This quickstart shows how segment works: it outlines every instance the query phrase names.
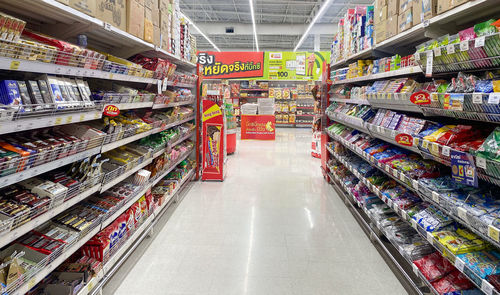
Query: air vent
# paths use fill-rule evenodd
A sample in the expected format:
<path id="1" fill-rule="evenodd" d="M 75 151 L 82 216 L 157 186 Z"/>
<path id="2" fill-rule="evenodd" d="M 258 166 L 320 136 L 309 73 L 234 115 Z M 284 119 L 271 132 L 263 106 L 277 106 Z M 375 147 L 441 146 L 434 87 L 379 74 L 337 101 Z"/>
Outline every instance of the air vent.
<path id="1" fill-rule="evenodd" d="M 234 27 L 226 27 L 225 30 L 227 34 L 233 34 L 234 32 Z"/>

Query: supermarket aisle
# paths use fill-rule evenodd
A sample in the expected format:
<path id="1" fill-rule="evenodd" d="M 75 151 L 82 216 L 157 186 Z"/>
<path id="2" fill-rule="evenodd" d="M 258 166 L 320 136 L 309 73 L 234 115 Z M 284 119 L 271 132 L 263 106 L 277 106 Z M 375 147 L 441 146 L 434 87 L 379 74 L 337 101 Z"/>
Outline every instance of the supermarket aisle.
<path id="1" fill-rule="evenodd" d="M 138 262 L 128 274 L 114 294 L 210 294 L 214 295 L 233 294 L 277 294 L 385 294 L 407 294 L 333 190 L 322 178 L 318 160 L 309 156 L 310 129 L 279 129 L 276 142 L 251 141 L 239 142 L 237 154 L 230 157 L 228 176 L 225 182 L 196 183 Z"/>

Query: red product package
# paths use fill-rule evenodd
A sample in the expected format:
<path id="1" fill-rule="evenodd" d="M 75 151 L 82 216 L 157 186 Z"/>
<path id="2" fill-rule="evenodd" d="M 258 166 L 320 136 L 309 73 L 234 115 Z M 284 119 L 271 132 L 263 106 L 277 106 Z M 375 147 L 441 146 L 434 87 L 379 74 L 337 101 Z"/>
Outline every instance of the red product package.
<path id="1" fill-rule="evenodd" d="M 424 276 L 431 282 L 432 282 L 443 277 L 447 274 L 456 269 L 450 262 L 442 257 L 440 253 L 435 252 L 422 258 L 414 261 L 414 263 Z"/>
<path id="2" fill-rule="evenodd" d="M 443 278 L 435 282 L 431 283 L 438 293 L 442 294 L 459 290 L 466 290 L 474 288 L 474 286 L 466 276 L 459 271 L 455 269 L 455 270 Z"/>
<path id="3" fill-rule="evenodd" d="M 131 212 L 132 217 L 133 215 L 134 221 L 134 226 L 136 227 L 141 217 L 141 212 L 139 204 L 136 201 L 129 209 Z"/>

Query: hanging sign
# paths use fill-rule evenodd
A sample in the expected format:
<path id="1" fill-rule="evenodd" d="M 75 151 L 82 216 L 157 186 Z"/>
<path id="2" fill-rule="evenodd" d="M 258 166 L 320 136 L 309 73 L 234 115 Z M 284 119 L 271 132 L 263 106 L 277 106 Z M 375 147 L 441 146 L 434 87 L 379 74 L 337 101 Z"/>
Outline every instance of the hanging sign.
<path id="1" fill-rule="evenodd" d="M 103 115 L 111 117 L 115 117 L 119 115 L 120 113 L 120 112 L 119 108 L 113 105 L 106 105 L 103 111 Z"/>
<path id="2" fill-rule="evenodd" d="M 477 176 L 476 169 L 472 155 L 459 151 L 451 150 L 450 159 L 451 157 L 452 178 L 457 182 L 472 186 L 478 187 L 478 180 Z"/>
<path id="3" fill-rule="evenodd" d="M 419 105 L 426 105 L 431 104 L 431 101 L 429 93 L 424 91 L 414 92 L 410 97 L 410 101 L 414 104 Z"/>
<path id="4" fill-rule="evenodd" d="M 402 133 L 401 134 L 397 134 L 395 137 L 395 140 L 398 144 L 406 146 L 413 146 L 413 138 L 411 135 Z"/>
<path id="5" fill-rule="evenodd" d="M 198 64 L 203 67 L 202 74 L 204 79 L 230 79 L 243 78 L 262 77 L 264 73 L 264 52 L 202 52 L 198 54 Z"/>

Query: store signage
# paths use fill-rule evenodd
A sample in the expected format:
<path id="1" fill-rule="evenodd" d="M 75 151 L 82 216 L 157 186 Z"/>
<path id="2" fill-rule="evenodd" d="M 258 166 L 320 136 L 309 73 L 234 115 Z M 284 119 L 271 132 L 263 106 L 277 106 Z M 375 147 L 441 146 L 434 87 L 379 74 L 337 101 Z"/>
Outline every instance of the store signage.
<path id="1" fill-rule="evenodd" d="M 395 140 L 398 144 L 406 146 L 413 146 L 413 138 L 411 135 L 402 133 L 401 134 L 397 134 L 395 137 Z"/>
<path id="2" fill-rule="evenodd" d="M 243 140 L 247 139 L 264 140 L 275 140 L 275 115 L 241 115 L 241 139 Z"/>
<path id="3" fill-rule="evenodd" d="M 108 105 L 104 108 L 103 113 L 103 115 L 111 117 L 115 117 L 119 115 L 120 113 L 120 112 L 119 108 L 113 105 Z"/>
<path id="4" fill-rule="evenodd" d="M 414 92 L 410 97 L 410 101 L 414 104 L 419 105 L 426 105 L 431 104 L 430 94 L 424 91 Z"/>
<path id="5" fill-rule="evenodd" d="M 264 72 L 264 78 L 270 80 L 321 80 L 323 69 L 323 65 L 330 63 L 330 52 L 266 52 Z"/>
<path id="6" fill-rule="evenodd" d="M 477 176 L 476 169 L 472 155 L 459 151 L 451 150 L 450 159 L 451 157 L 452 178 L 457 182 L 472 186 L 478 187 L 478 180 Z"/>
<path id="7" fill-rule="evenodd" d="M 202 72 L 204 79 L 225 79 L 248 78 L 263 77 L 264 71 L 264 52 L 202 52 L 198 54 L 198 64 L 203 67 Z"/>
<path id="8" fill-rule="evenodd" d="M 225 139 L 224 117 L 220 108 L 216 103 L 210 100 L 204 99 L 202 102 L 202 140 L 203 150 L 202 159 L 203 163 L 202 170 L 202 180 L 224 180 L 224 163 Z"/>

